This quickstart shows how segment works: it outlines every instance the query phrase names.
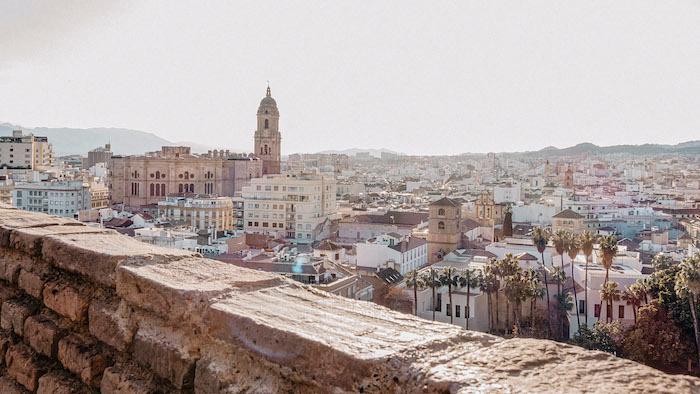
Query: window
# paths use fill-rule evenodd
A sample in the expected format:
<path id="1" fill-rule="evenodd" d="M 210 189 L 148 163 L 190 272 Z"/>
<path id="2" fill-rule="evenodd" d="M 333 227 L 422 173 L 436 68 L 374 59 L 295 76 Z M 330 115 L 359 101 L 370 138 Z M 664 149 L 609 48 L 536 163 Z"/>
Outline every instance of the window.
<path id="1" fill-rule="evenodd" d="M 436 298 L 435 311 L 441 311 L 442 309 L 442 294 L 438 292 Z"/>
<path id="2" fill-rule="evenodd" d="M 452 305 L 448 303 L 447 305 L 446 303 L 446 310 L 445 308 L 446 314 L 447 316 L 451 316 L 451 307 Z"/>
<path id="3" fill-rule="evenodd" d="M 445 223 L 441 221 L 439 222 L 438 223 L 438 229 L 440 230 L 444 230 L 445 228 Z"/>
<path id="4" fill-rule="evenodd" d="M 455 317 L 459 318 L 461 314 L 460 305 L 455 305 Z"/>
<path id="5" fill-rule="evenodd" d="M 612 317 L 612 306 L 610 305 L 606 305 L 606 317 L 608 316 Z"/>
<path id="6" fill-rule="evenodd" d="M 578 313 L 581 314 L 585 314 L 586 307 L 585 306 L 585 300 L 579 300 L 579 305 L 578 309 L 579 309 Z"/>
<path id="7" fill-rule="evenodd" d="M 618 310 L 618 315 L 619 319 L 624 319 L 625 317 L 625 306 L 623 305 L 619 305 Z"/>
<path id="8" fill-rule="evenodd" d="M 445 215 L 445 210 L 442 208 L 441 207 L 438 211 L 438 215 L 443 216 Z"/>
<path id="9" fill-rule="evenodd" d="M 269 128 L 269 123 L 268 119 L 265 119 L 264 122 L 264 128 L 267 129 Z"/>
<path id="10" fill-rule="evenodd" d="M 595 304 L 594 307 L 594 317 L 599 318 L 600 318 L 601 309 L 601 305 L 599 304 Z"/>

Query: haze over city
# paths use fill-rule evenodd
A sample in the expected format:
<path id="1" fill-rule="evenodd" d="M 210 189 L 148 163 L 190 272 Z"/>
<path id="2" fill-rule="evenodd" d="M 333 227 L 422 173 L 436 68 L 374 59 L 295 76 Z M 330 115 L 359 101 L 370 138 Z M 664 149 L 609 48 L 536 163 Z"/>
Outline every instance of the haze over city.
<path id="1" fill-rule="evenodd" d="M 403 2 L 370 3 L 357 8 L 355 3 L 291 2 L 212 3 L 147 1 L 81 2 L 7 1 L 0 3 L 0 90 L 0 120 L 29 127 L 121 127 L 148 131 L 172 141 L 216 142 L 216 146 L 249 151 L 248 137 L 255 106 L 250 97 L 261 97 L 268 80 L 281 105 L 285 144 L 282 154 L 351 148 L 384 148 L 411 154 L 450 154 L 469 152 L 537 150 L 549 145 L 564 147 L 587 141 L 602 145 L 626 143 L 679 143 L 700 136 L 700 45 L 700 4 L 694 1 L 626 1 L 567 4 L 553 1 L 488 1 L 411 4 Z"/>
<path id="2" fill-rule="evenodd" d="M 0 394 L 53 393 L 156 394 L 291 393 L 700 393 L 700 29 L 700 3 L 696 1 L 600 1 L 336 2 L 55 1 L 7 0 L 0 3 Z"/>

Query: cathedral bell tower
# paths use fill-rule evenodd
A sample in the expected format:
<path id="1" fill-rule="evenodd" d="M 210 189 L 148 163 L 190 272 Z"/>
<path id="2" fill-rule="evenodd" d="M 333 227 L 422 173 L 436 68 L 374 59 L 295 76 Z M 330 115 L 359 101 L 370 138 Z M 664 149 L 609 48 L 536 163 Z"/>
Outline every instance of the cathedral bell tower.
<path id="1" fill-rule="evenodd" d="M 279 113 L 276 102 L 272 97 L 269 84 L 266 91 L 266 95 L 261 101 L 257 113 L 257 128 L 254 135 L 254 151 L 255 155 L 263 160 L 263 174 L 280 174 L 281 150 L 281 136 L 279 130 Z"/>

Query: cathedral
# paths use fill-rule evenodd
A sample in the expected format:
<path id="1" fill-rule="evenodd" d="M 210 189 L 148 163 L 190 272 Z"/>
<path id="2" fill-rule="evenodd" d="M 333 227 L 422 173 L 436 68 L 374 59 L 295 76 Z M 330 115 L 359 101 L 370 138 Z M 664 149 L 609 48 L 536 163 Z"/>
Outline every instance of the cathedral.
<path id="1" fill-rule="evenodd" d="M 270 87 L 268 86 L 266 91 L 266 95 L 261 101 L 257 113 L 257 128 L 254 134 L 254 154 L 263 161 L 263 174 L 279 174 L 281 161 L 281 136 L 279 130 L 279 113 L 275 99 L 271 95 Z"/>
<path id="2" fill-rule="evenodd" d="M 258 178 L 265 174 L 279 174 L 281 161 L 281 138 L 279 130 L 279 112 L 268 85 L 265 97 L 261 100 L 257 113 L 257 128 L 254 134 L 254 154 L 239 154 L 221 150 L 212 150 L 204 154 L 194 154 L 189 147 L 164 146 L 160 151 L 128 156 L 114 155 L 109 162 L 108 167 L 111 203 L 136 208 L 156 204 L 171 195 L 187 196 L 204 195 L 233 196 L 254 178 Z"/>

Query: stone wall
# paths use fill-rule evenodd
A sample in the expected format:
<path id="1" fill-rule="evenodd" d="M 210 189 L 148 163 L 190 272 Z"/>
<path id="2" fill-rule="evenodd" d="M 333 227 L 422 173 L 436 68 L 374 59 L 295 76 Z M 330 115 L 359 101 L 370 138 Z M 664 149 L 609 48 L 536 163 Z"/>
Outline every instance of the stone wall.
<path id="1" fill-rule="evenodd" d="M 181 251 L 153 247 L 108 230 L 89 228 L 75 221 L 0 207 L 0 393 L 79 393 L 100 390 L 105 393 L 193 392 L 202 393 L 271 392 L 628 392 L 638 391 L 679 393 L 700 391 L 699 379 L 672 375 L 604 353 L 593 352 L 551 341 L 528 339 L 503 339 L 394 312 L 374 304 L 332 296 L 275 275 L 248 270 Z"/>

